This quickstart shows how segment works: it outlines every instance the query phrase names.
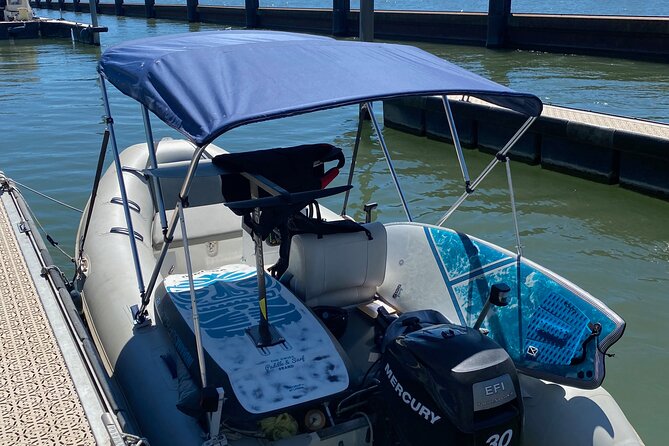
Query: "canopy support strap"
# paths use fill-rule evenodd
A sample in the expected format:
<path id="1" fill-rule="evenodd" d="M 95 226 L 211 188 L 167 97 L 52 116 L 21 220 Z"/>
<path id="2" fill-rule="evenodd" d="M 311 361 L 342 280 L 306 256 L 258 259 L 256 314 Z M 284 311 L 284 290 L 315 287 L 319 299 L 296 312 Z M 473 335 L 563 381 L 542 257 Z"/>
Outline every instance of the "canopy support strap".
<path id="1" fill-rule="evenodd" d="M 471 184 L 468 190 L 463 193 L 437 223 L 437 226 L 441 226 L 466 199 L 471 194 L 475 191 L 478 186 L 500 161 L 499 158 L 505 156 L 518 141 L 522 137 L 537 118 L 533 116 L 528 118 L 524 124 L 520 128 L 497 154 L 495 158 L 487 165 L 481 173 Z"/>
<path id="2" fill-rule="evenodd" d="M 156 147 L 153 137 L 148 109 L 145 105 L 141 105 L 143 119 L 144 125 L 151 168 L 155 169 L 157 168 Z M 161 225 L 163 235 L 167 234 L 167 221 L 162 191 L 160 181 L 158 177 L 152 177 L 152 181 L 154 188 L 155 197 L 158 205 Z"/>
<path id="3" fill-rule="evenodd" d="M 442 100 L 446 114 L 452 138 L 456 151 L 465 184 L 466 191 L 470 186 L 470 178 L 464 157 L 453 114 L 447 96 L 443 94 Z"/>
<path id="4" fill-rule="evenodd" d="M 202 389 L 207 387 L 206 370 L 201 331 L 199 321 L 199 315 L 197 307 L 197 302 L 195 294 L 192 266 L 189 248 L 186 225 L 183 213 L 183 199 L 177 203 L 177 207 L 183 238 L 183 245 L 187 271 L 192 311 L 193 329 L 196 340 L 196 345 Z"/>
<path id="5" fill-rule="evenodd" d="M 145 292 L 142 296 L 142 300 L 141 305 L 135 316 L 135 321 L 138 325 L 143 323 L 147 314 L 146 310 L 150 301 L 150 297 L 152 293 L 169 248 L 173 240 L 173 236 L 178 222 L 180 218 L 179 212 L 173 212 L 168 227 L 167 232 L 164 236 L 164 241 L 157 261 L 154 268 Z M 180 206 L 182 202 L 187 199 L 191 184 L 197 168 L 200 159 L 207 146 L 203 146 L 197 147 L 190 162 L 177 202 L 176 206 Z"/>
<path id="6" fill-rule="evenodd" d="M 133 224 L 130 212 L 122 167 L 117 142 L 115 135 L 113 121 L 111 114 L 109 101 L 104 77 L 100 74 L 100 82 L 106 117 L 107 130 L 109 133 L 113 151 L 116 173 L 122 201 L 124 214 L 129 235 L 134 234 Z M 130 244 L 139 292 L 142 299 L 145 297 L 145 289 L 135 237 L 129 236 Z"/>
<path id="7" fill-rule="evenodd" d="M 366 102 L 367 106 L 373 125 L 381 146 L 393 180 L 409 222 L 413 221 L 412 217 L 398 179 L 387 147 L 378 122 L 373 111 L 373 107 L 371 102 Z"/>
<path id="8" fill-rule="evenodd" d="M 519 231 L 518 219 L 517 215 L 517 211 L 513 186 L 509 159 L 508 156 L 503 156 L 504 160 L 500 160 L 505 163 L 507 179 L 509 190 L 510 200 L 514 225 L 516 241 L 517 252 L 519 256 L 522 256 L 522 249 Z"/>
<path id="9" fill-rule="evenodd" d="M 362 133 L 362 128 L 365 120 L 365 116 L 367 112 L 365 109 L 365 104 L 360 104 L 360 109 L 358 115 L 359 117 L 357 130 L 351 162 L 350 170 L 348 177 L 347 186 L 351 186 L 354 174 Z M 346 215 L 348 202 L 350 194 L 350 189 L 346 191 L 344 201 L 343 207 L 340 215 Z"/>
<path id="10" fill-rule="evenodd" d="M 92 189 L 91 196 L 86 212 L 86 221 L 83 233 L 79 241 L 79 250 L 77 256 L 77 261 L 81 261 L 83 255 L 85 243 L 96 198 L 100 180 L 101 180 L 102 172 L 104 165 L 105 156 L 109 141 L 110 134 L 107 128 L 105 129 L 102 142 L 94 181 Z"/>
<path id="11" fill-rule="evenodd" d="M 516 267 L 517 305 L 519 341 L 518 351 L 522 356 L 523 352 L 523 342 L 524 338 L 523 329 L 523 317 L 521 293 L 521 261 L 523 254 L 519 231 L 518 219 L 510 165 L 510 161 L 508 157 L 504 156 L 504 160 L 505 164 L 511 204 L 515 232 L 517 253 L 516 260 Z"/>

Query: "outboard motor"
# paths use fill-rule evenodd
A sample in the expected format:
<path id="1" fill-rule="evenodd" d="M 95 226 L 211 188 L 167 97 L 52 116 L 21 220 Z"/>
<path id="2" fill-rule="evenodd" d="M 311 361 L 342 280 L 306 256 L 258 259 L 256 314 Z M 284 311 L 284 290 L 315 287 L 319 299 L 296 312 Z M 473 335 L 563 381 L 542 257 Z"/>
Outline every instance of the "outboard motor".
<path id="1" fill-rule="evenodd" d="M 436 311 L 429 310 L 404 314 L 389 325 L 382 343 L 383 351 L 380 370 L 381 394 L 388 410 L 389 421 L 402 445 L 519 446 L 523 421 L 523 404 L 516 369 L 509 355 L 493 340 L 475 329 L 449 323 L 445 317 Z"/>

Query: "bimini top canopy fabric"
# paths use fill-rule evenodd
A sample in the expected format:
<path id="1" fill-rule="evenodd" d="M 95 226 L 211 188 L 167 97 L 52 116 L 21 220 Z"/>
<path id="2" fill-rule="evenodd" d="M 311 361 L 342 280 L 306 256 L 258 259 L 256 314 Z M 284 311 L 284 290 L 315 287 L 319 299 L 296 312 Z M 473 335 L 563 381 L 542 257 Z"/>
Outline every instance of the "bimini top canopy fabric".
<path id="1" fill-rule="evenodd" d="M 221 31 L 183 34 L 143 39 L 117 45 L 105 51 L 98 65 L 99 72 L 120 91 L 143 104 L 163 121 L 199 145 L 207 144 L 229 129 L 248 123 L 330 108 L 337 106 L 405 96 L 443 94 L 467 94 L 530 116 L 538 116 L 542 109 L 542 102 L 536 96 L 516 92 L 465 70 L 425 51 L 411 46 L 336 40 L 331 38 L 291 33 L 262 31 Z"/>

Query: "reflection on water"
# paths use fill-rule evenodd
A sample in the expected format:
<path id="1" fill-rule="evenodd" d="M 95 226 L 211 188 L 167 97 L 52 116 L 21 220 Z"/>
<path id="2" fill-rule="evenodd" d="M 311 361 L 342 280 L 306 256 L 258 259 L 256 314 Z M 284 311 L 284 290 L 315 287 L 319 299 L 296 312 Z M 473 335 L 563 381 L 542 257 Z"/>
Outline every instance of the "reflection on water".
<path id="1" fill-rule="evenodd" d="M 665 433 L 661 432 L 669 390 L 663 383 L 664 370 L 669 369 L 669 347 L 665 337 L 669 308 L 664 298 L 669 280 L 669 204 L 612 186 L 601 185 L 522 164 L 512 163 L 524 252 L 528 257 L 552 269 L 601 298 L 628 321 L 628 331 L 613 349 L 617 356 L 608 360 L 607 389 L 612 392 L 648 444 L 662 444 Z M 93 177 L 103 129 L 101 117 L 103 112 L 95 66 L 101 49 L 69 42 L 43 39 L 36 41 L 0 42 L 0 166 L 9 176 L 81 208 L 86 203 Z M 517 51 L 491 51 L 480 48 L 421 44 L 426 48 L 516 89 L 534 92 L 548 102 L 669 121 L 669 82 L 665 65 L 608 59 Z M 390 130 L 385 131 L 399 177 L 416 220 L 434 223 L 463 190 L 463 181 L 452 146 Z M 328 141 L 342 146 L 350 157 L 357 120 L 357 108 L 350 107 L 235 129 L 216 142 L 232 151 Z M 515 243 L 504 169 L 499 167 L 447 222 L 450 226 L 513 250 Z M 361 219 L 363 202 L 379 201 L 378 218 L 385 222 L 405 218 L 381 151 L 371 130 L 364 130 L 349 212 Z M 102 38 L 104 47 L 131 38 L 206 29 L 220 29 L 221 26 L 100 16 L 101 25 L 111 28 Z M 79 215 L 26 193 L 29 202 L 51 234 L 70 253 Z M 121 148 L 144 139 L 138 105 L 111 89 L 110 96 Z M 473 178 L 488 162 L 491 156 L 467 149 L 465 155 Z M 156 138 L 179 135 L 154 120 Z M 65 12 L 64 17 L 85 20 L 85 16 Z M 68 262 L 60 257 L 59 263 L 70 272 Z M 337 181 L 345 182 L 346 168 Z"/>
<path id="2" fill-rule="evenodd" d="M 506 50 L 491 50 L 475 47 L 420 44 L 417 45 L 478 74 L 515 89 L 529 91 L 540 97 L 544 103 L 583 109 L 604 113 L 627 116 L 669 123 L 669 73 L 666 64 L 599 57 L 555 54 L 532 51 Z"/>
<path id="3" fill-rule="evenodd" d="M 7 42 L 7 44 L 0 46 L 0 62 L 2 65 L 1 71 L 8 73 L 0 81 L 0 101 L 8 100 L 12 97 L 27 93 L 22 87 L 29 83 L 37 83 L 40 79 L 33 74 L 38 68 L 38 49 L 33 45 L 26 47 L 22 45 L 17 45 L 13 42 Z M 0 109 L 0 117 L 8 112 L 5 106 Z"/>

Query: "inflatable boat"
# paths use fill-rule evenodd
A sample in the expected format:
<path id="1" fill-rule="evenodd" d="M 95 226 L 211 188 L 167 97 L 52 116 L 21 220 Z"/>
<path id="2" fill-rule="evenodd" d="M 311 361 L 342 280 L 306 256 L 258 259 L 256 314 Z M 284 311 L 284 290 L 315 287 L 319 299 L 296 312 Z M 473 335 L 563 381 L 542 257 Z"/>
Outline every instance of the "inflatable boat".
<path id="1" fill-rule="evenodd" d="M 103 52 L 99 67 L 107 124 L 95 186 L 79 228 L 76 248 L 81 309 L 108 372 L 120 387 L 143 441 L 152 445 L 595 445 L 643 445 L 612 396 L 603 389 L 606 351 L 623 335 L 625 321 L 586 291 L 517 253 L 442 225 L 497 164 L 508 162 L 507 153 L 542 111 L 539 98 L 495 84 L 412 46 L 347 41 L 281 32 L 225 31 L 158 37 L 120 44 Z M 437 225 L 414 222 L 373 109 L 374 102 L 398 97 L 442 95 L 466 190 Z M 231 153 L 213 143 L 218 136 L 241 125 L 360 103 L 359 126 L 373 125 L 408 221 L 383 224 L 372 219 L 374 204 L 365 205 L 366 221 L 356 222 L 347 213 L 360 140 L 360 130 L 351 153 L 318 141 L 294 147 L 268 147 Z M 527 120 L 478 178 L 469 178 L 448 97 L 466 94 L 524 115 Z M 119 151 L 107 94 L 108 83 L 141 104 L 147 141 Z M 151 115 L 185 135 L 183 139 L 153 140 Z M 115 162 L 102 174 L 107 143 Z M 318 202 L 342 200 L 337 210 Z"/>

